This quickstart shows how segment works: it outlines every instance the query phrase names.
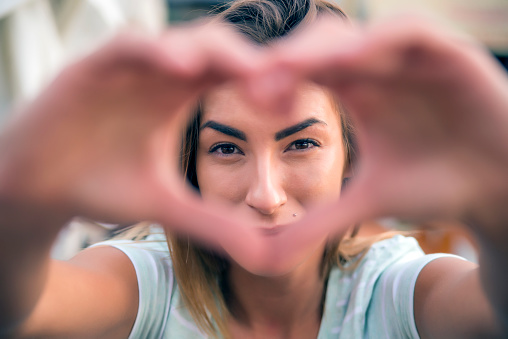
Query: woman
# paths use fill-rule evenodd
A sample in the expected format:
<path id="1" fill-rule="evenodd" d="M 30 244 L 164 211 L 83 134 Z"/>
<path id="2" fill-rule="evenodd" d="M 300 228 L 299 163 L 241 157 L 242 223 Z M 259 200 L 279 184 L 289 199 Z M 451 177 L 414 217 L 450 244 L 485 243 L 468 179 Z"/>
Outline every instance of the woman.
<path id="1" fill-rule="evenodd" d="M 130 37 L 121 38 L 64 72 L 23 115 L 19 116 L 3 133 L 0 162 L 2 227 L 1 329 L 15 337 L 164 337 L 195 338 L 207 334 L 236 337 L 310 338 L 401 337 L 503 337 L 507 311 L 504 239 L 505 170 L 508 151 L 504 146 L 507 79 L 482 52 L 460 40 L 451 42 L 419 23 L 398 21 L 363 32 L 336 23 L 344 17 L 336 7 L 323 1 L 237 1 L 221 17 L 258 43 L 271 45 L 271 49 L 256 49 L 221 27 L 177 29 L 157 42 Z M 463 260 L 448 256 L 423 256 L 413 239 L 397 236 L 374 243 L 367 253 L 368 246 L 343 237 L 348 225 L 365 218 L 390 214 L 402 217 L 468 216 L 482 248 L 482 270 Z M 113 240 L 84 251 L 68 262 L 53 262 L 46 255 L 61 224 L 74 214 L 117 221 L 158 220 L 170 233 L 171 260 L 164 236 L 155 228 L 136 241 Z M 182 187 L 175 161 L 169 166 L 167 159 L 178 159 L 178 139 L 189 108 L 206 89 L 198 118 L 191 123 L 182 155 L 187 177 L 200 192 L 199 200 Z M 351 184 L 340 199 L 343 180 L 351 175 L 351 135 L 344 110 L 335 100 L 336 94 L 354 115 L 362 157 Z M 314 21 L 317 12 L 335 15 L 282 42 L 275 41 L 302 23 Z M 480 119 L 494 137 L 486 137 L 478 127 Z M 474 176 L 485 175 L 480 184 Z M 282 109 L 288 112 L 265 113 Z"/>

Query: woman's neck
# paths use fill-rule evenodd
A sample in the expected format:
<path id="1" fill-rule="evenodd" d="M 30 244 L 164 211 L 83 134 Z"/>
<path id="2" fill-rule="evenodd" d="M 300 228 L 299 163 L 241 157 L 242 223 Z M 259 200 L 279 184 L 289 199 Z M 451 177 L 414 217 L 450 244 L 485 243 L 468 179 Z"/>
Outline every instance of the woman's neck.
<path id="1" fill-rule="evenodd" d="M 265 277 L 253 275 L 234 263 L 231 264 L 228 279 L 230 297 L 227 302 L 233 316 L 232 325 L 244 332 L 255 333 L 260 338 L 262 334 L 274 338 L 294 338 L 296 333 L 302 337 L 317 337 L 322 314 L 322 305 L 325 288 L 325 280 L 320 273 L 320 267 L 323 256 L 319 250 L 314 255 L 289 273 L 278 277 Z"/>

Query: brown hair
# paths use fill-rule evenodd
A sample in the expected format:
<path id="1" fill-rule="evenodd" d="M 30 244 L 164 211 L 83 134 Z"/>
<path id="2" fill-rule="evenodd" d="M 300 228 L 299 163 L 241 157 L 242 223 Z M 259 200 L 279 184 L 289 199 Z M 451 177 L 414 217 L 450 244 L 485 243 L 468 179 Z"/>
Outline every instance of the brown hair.
<path id="1" fill-rule="evenodd" d="M 188 238 L 168 233 L 167 238 L 175 276 L 184 303 L 199 328 L 212 337 L 230 337 L 226 321 L 231 315 L 228 308 L 230 293 L 227 282 L 228 260 L 204 248 L 190 242 Z M 332 14 L 340 20 L 347 20 L 346 16 L 335 3 L 325 0 L 237 0 L 222 8 L 217 9 L 215 18 L 232 26 L 255 43 L 265 45 L 292 32 L 296 27 L 313 21 L 321 14 Z M 374 242 L 391 237 L 400 232 L 387 232 L 367 238 L 356 237 L 357 227 L 353 227 L 350 232 L 340 239 L 329 242 L 325 248 L 320 272 L 326 280 L 332 267 L 336 266 L 344 270 L 352 270 Z M 181 154 L 181 168 L 186 180 L 199 192 L 198 179 L 196 173 L 196 158 L 202 107 L 198 104 L 195 115 L 183 135 Z M 334 98 L 335 108 L 340 117 L 342 132 L 342 140 L 345 151 L 345 168 L 352 172 L 357 156 L 354 129 L 345 108 Z M 121 233 L 117 238 L 141 241 L 150 234 L 150 223 L 141 223 Z"/>
<path id="2" fill-rule="evenodd" d="M 208 250 L 190 242 L 188 238 L 166 233 L 175 276 L 184 303 L 196 323 L 201 330 L 213 337 L 230 337 L 226 321 L 231 315 L 227 306 L 231 295 L 227 285 L 228 260 Z M 332 14 L 340 20 L 347 20 L 346 16 L 338 6 L 332 2 L 324 0 L 236 0 L 227 7 L 217 9 L 216 19 L 232 26 L 257 44 L 265 45 L 276 39 L 289 34 L 299 25 L 310 23 L 322 14 Z M 356 237 L 357 228 L 355 227 L 343 237 L 329 242 L 325 248 L 320 272 L 326 280 L 332 267 L 336 266 L 344 270 L 353 270 L 372 244 L 380 240 L 389 238 L 401 232 L 388 232 L 365 238 Z M 196 157 L 201 119 L 201 107 L 198 103 L 195 116 L 184 131 L 181 153 L 181 168 L 186 180 L 199 192 L 199 187 L 196 172 Z M 345 168 L 352 172 L 357 156 L 354 129 L 346 110 L 339 101 L 334 99 L 335 108 L 340 117 L 342 132 L 342 140 L 345 151 Z M 150 223 L 140 223 L 115 237 L 143 241 L 150 233 Z"/>
<path id="3" fill-rule="evenodd" d="M 225 258 L 193 244 L 186 238 L 169 234 L 168 239 L 174 272 L 184 302 L 200 329 L 212 336 L 218 336 L 220 332 L 225 337 L 229 337 L 226 320 L 230 314 L 227 306 L 229 293 L 226 279 L 229 263 Z M 311 22 L 324 13 L 336 16 L 340 20 L 347 20 L 346 16 L 338 6 L 332 2 L 324 0 L 238 0 L 231 3 L 228 7 L 217 10 L 216 19 L 230 25 L 257 44 L 265 45 L 292 32 L 297 26 Z M 330 269 L 335 265 L 345 269 L 351 259 L 365 253 L 373 242 L 392 236 L 386 235 L 362 240 L 354 238 L 354 229 L 349 235 L 328 245 L 323 255 L 321 271 L 324 276 L 328 276 Z M 196 172 L 196 156 L 201 118 L 201 108 L 199 105 L 196 115 L 189 125 L 184 136 L 181 155 L 182 170 L 186 178 L 195 189 L 199 190 Z M 351 169 L 356 159 L 354 129 L 344 108 L 337 102 L 336 107 L 341 122 L 343 142 L 346 152 L 346 165 Z"/>

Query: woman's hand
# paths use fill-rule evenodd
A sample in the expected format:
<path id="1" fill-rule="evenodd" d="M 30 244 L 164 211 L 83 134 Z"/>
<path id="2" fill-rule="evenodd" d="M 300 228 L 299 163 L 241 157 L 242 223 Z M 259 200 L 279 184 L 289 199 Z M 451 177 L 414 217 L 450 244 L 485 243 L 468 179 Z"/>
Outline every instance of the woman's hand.
<path id="1" fill-rule="evenodd" d="M 298 255 L 302 249 L 327 235 L 342 236 L 350 226 L 366 220 L 388 216 L 414 221 L 438 218 L 468 218 L 477 222 L 473 231 L 493 248 L 504 248 L 508 233 L 501 225 L 508 220 L 506 205 L 508 201 L 508 79 L 505 72 L 499 67 L 482 47 L 463 37 L 453 35 L 419 19 L 403 18 L 365 29 L 342 24 L 333 19 L 322 21 L 280 43 L 271 56 L 272 67 L 249 82 L 249 92 L 259 105 L 288 109 L 299 82 L 312 80 L 329 88 L 347 108 L 356 128 L 359 156 L 350 183 L 338 201 L 307 211 L 306 216 L 277 237 L 266 239 L 268 256 L 280 260 Z M 497 219 L 490 223 L 485 218 Z"/>
<path id="2" fill-rule="evenodd" d="M 390 216 L 416 221 L 435 218 L 466 218 L 480 245 L 480 268 L 453 259 L 433 262 L 420 273 L 415 290 L 415 319 L 422 337 L 448 338 L 465 334 L 472 337 L 506 337 L 508 326 L 507 260 L 508 216 L 508 79 L 505 71 L 480 47 L 462 37 L 451 35 L 433 25 L 414 18 L 406 18 L 374 26 L 364 30 L 342 25 L 333 20 L 322 22 L 282 43 L 274 62 L 280 93 L 267 94 L 251 83 L 250 88 L 255 96 L 264 100 L 267 105 L 287 106 L 295 87 L 291 80 L 302 81 L 311 80 L 328 87 L 348 109 L 356 127 L 359 150 L 359 159 L 350 184 L 339 201 L 310 212 L 281 238 L 273 248 L 276 254 L 295 255 L 300 247 L 327 234 L 341 234 L 350 225 L 367 219 Z"/>
<path id="3" fill-rule="evenodd" d="M 230 245 L 250 254 L 244 244 L 254 244 L 249 228 L 235 224 L 231 214 L 202 203 L 186 188 L 179 167 L 182 130 L 199 95 L 210 87 L 230 80 L 241 82 L 255 71 L 262 59 L 262 53 L 224 27 L 208 24 L 203 26 L 171 29 L 163 36 L 153 40 L 131 35 L 120 36 L 87 58 L 69 67 L 23 112 L 8 127 L 0 138 L 0 196 L 3 201 L 16 201 L 24 205 L 40 206 L 69 215 L 81 215 L 114 222 L 145 220 L 155 220 L 177 231 L 184 231 L 215 244 L 225 242 L 231 237 Z"/>
<path id="4" fill-rule="evenodd" d="M 313 217 L 327 219 L 327 223 L 348 223 L 374 217 L 391 216 L 414 220 L 437 217 L 462 217 L 485 213 L 485 208 L 491 213 L 508 219 L 504 207 L 508 199 L 508 113 L 508 77 L 481 46 L 416 18 L 405 18 L 382 24 L 363 30 L 331 20 L 326 20 L 282 43 L 278 50 L 279 58 L 275 63 L 277 69 L 286 69 L 289 75 L 278 77 L 284 80 L 280 89 L 284 97 L 290 97 L 291 87 L 289 79 L 311 79 L 330 88 L 347 107 L 355 123 L 360 151 L 360 159 L 350 186 L 337 207 L 330 207 L 332 216 Z"/>
<path id="5" fill-rule="evenodd" d="M 263 54 L 224 27 L 209 24 L 205 26 L 171 29 L 163 36 L 153 40 L 131 35 L 121 36 L 88 57 L 64 70 L 29 107 L 20 112 L 0 136 L 0 271 L 0 337 L 19 331 L 43 330 L 37 333 L 81 333 L 79 328 L 62 326 L 47 320 L 46 314 L 70 319 L 77 316 L 86 323 L 95 316 L 84 315 L 97 304 L 101 288 L 115 288 L 111 300 L 120 302 L 109 309 L 112 313 L 101 320 L 123 319 L 101 327 L 99 323 L 92 333 L 99 333 L 106 328 L 108 335 L 130 329 L 128 314 L 118 308 L 130 304 L 136 296 L 129 293 L 135 275 L 126 258 L 116 260 L 114 255 L 104 259 L 103 264 L 89 270 L 86 265 L 53 263 L 49 260 L 49 252 L 58 231 L 69 217 L 79 215 L 112 222 L 147 220 L 159 222 L 170 231 L 189 234 L 217 249 L 224 249 L 246 267 L 255 267 L 262 252 L 260 238 L 253 229 L 223 208 L 203 204 L 186 186 L 179 169 L 182 130 L 199 95 L 211 87 L 227 81 L 237 81 L 240 86 L 263 61 Z M 79 304 L 76 310 L 68 313 L 59 301 L 67 295 Z M 59 290 L 78 281 L 87 283 L 77 286 L 79 294 Z M 101 260 L 93 255 L 88 257 L 92 264 Z M 116 261 L 115 270 L 109 267 L 109 260 Z"/>

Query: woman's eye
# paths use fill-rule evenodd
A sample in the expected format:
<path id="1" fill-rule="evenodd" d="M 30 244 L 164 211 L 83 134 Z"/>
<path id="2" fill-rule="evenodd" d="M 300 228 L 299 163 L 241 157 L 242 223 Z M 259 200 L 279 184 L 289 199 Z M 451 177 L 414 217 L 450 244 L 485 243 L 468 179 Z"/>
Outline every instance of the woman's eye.
<path id="1" fill-rule="evenodd" d="M 217 144 L 219 145 L 215 145 L 210 148 L 209 153 L 217 153 L 222 155 L 243 154 L 243 153 L 236 145 L 232 144 Z"/>
<path id="2" fill-rule="evenodd" d="M 315 147 L 319 147 L 320 146 L 318 142 L 314 140 L 310 139 L 301 139 L 295 141 L 289 145 L 289 147 L 285 150 L 303 150 Z"/>

